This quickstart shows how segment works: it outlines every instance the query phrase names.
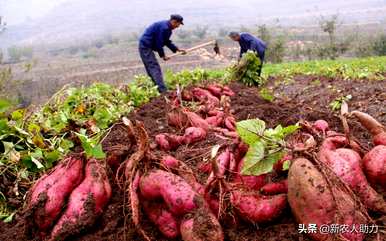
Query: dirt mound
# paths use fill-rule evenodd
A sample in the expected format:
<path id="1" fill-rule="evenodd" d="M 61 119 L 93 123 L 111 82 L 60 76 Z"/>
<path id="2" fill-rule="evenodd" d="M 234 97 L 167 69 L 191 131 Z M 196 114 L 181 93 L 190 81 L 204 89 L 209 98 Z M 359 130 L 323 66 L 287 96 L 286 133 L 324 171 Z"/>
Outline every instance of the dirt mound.
<path id="1" fill-rule="evenodd" d="M 373 82 L 364 80 L 352 81 L 331 79 L 318 77 L 300 76 L 295 78 L 296 82 L 287 84 L 279 83 L 285 81 L 280 79 L 272 79 L 268 85 L 278 96 L 273 103 L 260 98 L 258 89 L 247 87 L 238 83 L 234 83 L 229 86 L 236 94 L 232 99 L 232 109 L 237 120 L 252 118 L 259 118 L 265 121 L 271 127 L 279 124 L 286 125 L 293 124 L 302 119 L 311 120 L 324 119 L 329 122 L 333 129 L 341 130 L 339 118 L 333 113 L 328 105 L 336 98 L 343 95 L 352 94 L 353 98 L 350 104 L 351 108 L 365 111 L 377 118 L 382 122 L 386 124 L 386 96 L 384 92 L 385 81 Z M 80 241 L 111 240 L 144 240 L 136 233 L 128 212 L 126 193 L 113 184 L 113 195 L 109 205 L 94 227 L 71 239 Z M 246 223 L 241 223 L 236 227 L 223 223 L 225 239 L 234 241 L 249 240 L 281 241 L 290 240 L 310 240 L 305 236 L 298 233 L 298 227 L 288 207 L 283 215 L 273 223 L 260 226 L 256 226 Z M 173 133 L 177 131 L 167 125 L 166 115 L 168 111 L 165 98 L 162 96 L 153 100 L 131 114 L 128 118 L 143 121 L 151 139 L 156 135 L 163 132 Z M 214 134 L 210 134 L 204 141 L 196 143 L 188 147 L 182 146 L 172 153 L 177 158 L 183 161 L 191 167 L 193 171 L 197 171 L 197 163 L 204 157 L 209 155 L 210 147 L 224 140 Z M 103 149 L 109 153 L 117 149 L 123 151 L 122 156 L 130 154 L 130 137 L 127 133 L 127 127 L 122 124 L 117 124 L 112 128 L 109 136 L 103 142 Z M 0 240 L 33 240 L 25 235 L 22 214 L 18 213 L 15 221 L 9 224 L 0 223 Z M 145 231 L 157 240 L 166 240 L 148 220 L 143 215 L 141 224 Z M 353 132 L 363 143 L 368 143 L 370 139 L 368 134 L 357 122 L 352 122 Z"/>

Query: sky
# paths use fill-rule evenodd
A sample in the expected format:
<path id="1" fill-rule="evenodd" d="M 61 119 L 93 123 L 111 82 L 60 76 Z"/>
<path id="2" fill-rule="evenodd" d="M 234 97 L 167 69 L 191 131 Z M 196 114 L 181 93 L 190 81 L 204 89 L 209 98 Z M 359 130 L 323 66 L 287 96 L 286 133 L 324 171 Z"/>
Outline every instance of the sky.
<path id="1" fill-rule="evenodd" d="M 5 21 L 9 23 L 16 24 L 21 23 L 28 18 L 38 18 L 43 16 L 49 12 L 52 8 L 59 4 L 69 0 L 0 0 L 0 16 L 4 16 Z"/>

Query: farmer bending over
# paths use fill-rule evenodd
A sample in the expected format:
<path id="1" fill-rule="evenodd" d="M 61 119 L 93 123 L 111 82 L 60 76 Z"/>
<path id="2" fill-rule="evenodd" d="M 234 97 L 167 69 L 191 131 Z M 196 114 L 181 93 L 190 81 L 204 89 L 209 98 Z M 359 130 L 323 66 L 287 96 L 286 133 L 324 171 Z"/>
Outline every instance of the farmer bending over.
<path id="1" fill-rule="evenodd" d="M 173 14 L 175 15 L 171 15 L 170 20 L 156 22 L 149 26 L 145 31 L 141 37 L 139 43 L 139 50 L 140 56 L 145 67 L 147 73 L 151 78 L 154 83 L 157 84 L 159 92 L 162 93 L 168 91 L 164 83 L 161 68 L 159 64 L 153 51 L 158 52 L 159 56 L 165 61 L 169 60 L 170 58 L 166 56 L 163 47 L 166 46 L 173 52 L 181 52 L 186 53 L 186 51 L 181 49 L 174 45 L 170 39 L 173 30 L 177 28 L 182 24 L 183 26 L 183 17 L 177 14 Z"/>
<path id="2" fill-rule="evenodd" d="M 243 54 L 250 50 L 256 53 L 259 58 L 261 61 L 260 67 L 258 70 L 258 75 L 261 76 L 261 74 L 264 58 L 265 57 L 266 43 L 260 39 L 248 33 L 230 32 L 229 37 L 234 41 L 235 41 L 239 42 L 240 48 L 240 53 L 239 58 L 241 58 Z"/>

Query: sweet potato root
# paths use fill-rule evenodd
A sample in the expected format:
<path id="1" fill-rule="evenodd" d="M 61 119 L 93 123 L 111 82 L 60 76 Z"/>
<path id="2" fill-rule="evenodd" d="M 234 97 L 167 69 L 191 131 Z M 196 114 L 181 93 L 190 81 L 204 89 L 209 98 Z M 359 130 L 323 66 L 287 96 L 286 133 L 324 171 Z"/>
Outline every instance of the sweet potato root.
<path id="1" fill-rule="evenodd" d="M 329 166 L 339 178 L 354 190 L 368 209 L 381 212 L 386 214 L 386 204 L 381 196 L 370 186 L 362 169 L 361 158 L 358 153 L 351 149 L 343 148 L 339 148 L 339 143 L 343 139 L 339 136 L 335 137 L 330 137 L 325 139 L 319 152 L 318 156 L 319 160 Z"/>
<path id="2" fill-rule="evenodd" d="M 370 132 L 373 137 L 373 143 L 376 145 L 386 145 L 386 130 L 384 126 L 379 122 L 371 116 L 365 113 L 358 111 L 352 111 L 351 114 L 358 119 L 361 124 Z"/>
<path id="3" fill-rule="evenodd" d="M 139 188 L 140 186 L 140 192 L 143 197 L 148 200 L 153 200 L 158 198 L 162 198 L 171 212 L 175 215 L 182 216 L 189 212 L 198 208 L 199 206 L 204 204 L 203 200 L 183 178 L 172 173 L 167 172 L 160 170 L 153 170 L 141 177 Z"/>
<path id="4" fill-rule="evenodd" d="M 244 161 L 244 159 L 242 159 L 239 163 L 237 169 L 237 174 L 233 182 L 247 188 L 255 190 L 260 190 L 266 183 L 267 185 L 267 174 L 265 174 L 257 176 L 253 176 L 241 175 L 241 171 Z"/>
<path id="5" fill-rule="evenodd" d="M 259 194 L 255 192 L 247 191 L 241 191 L 232 191 L 231 196 L 231 201 L 232 205 L 237 211 L 243 219 L 255 223 L 263 223 L 271 221 L 277 218 L 282 212 L 285 208 L 287 204 L 287 198 L 285 194 L 281 194 L 272 196 L 264 196 Z"/>
<path id="6" fill-rule="evenodd" d="M 65 205 L 66 200 L 74 189 L 80 184 L 83 178 L 83 161 L 81 158 L 69 157 L 56 166 L 50 173 L 45 175 L 38 180 L 31 190 L 28 208 L 32 212 L 31 217 L 41 232 L 45 232 L 53 223 L 58 217 L 62 209 Z"/>
<path id="7" fill-rule="evenodd" d="M 199 88 L 194 88 L 192 91 L 194 98 L 198 100 L 203 102 L 207 102 L 215 106 L 218 106 L 220 101 L 219 100 L 218 98 L 213 95 L 207 90 L 206 90 Z"/>
<path id="8" fill-rule="evenodd" d="M 161 149 L 166 151 L 173 150 L 179 146 L 184 143 L 184 137 L 166 133 L 162 134 L 158 134 L 155 138 L 155 140 L 157 144 Z"/>
<path id="9" fill-rule="evenodd" d="M 329 129 L 329 124 L 324 120 L 318 120 L 313 123 L 313 128 L 317 131 L 324 133 L 326 133 Z"/>
<path id="10" fill-rule="evenodd" d="M 326 179 L 312 163 L 308 160 L 303 158 L 295 159 L 290 168 L 288 179 L 288 200 L 293 213 L 298 222 L 307 226 L 310 224 L 316 224 L 319 228 L 321 225 L 340 224 L 346 224 L 351 228 L 356 225 L 368 222 L 366 217 L 359 211 L 353 198 L 345 192 L 329 185 Z M 314 240 L 318 241 L 333 240 L 333 234 L 327 234 L 318 232 L 309 234 Z M 349 240 L 361 241 L 364 237 L 364 233 L 357 233 L 346 233 L 342 235 Z"/>
<path id="11" fill-rule="evenodd" d="M 168 238 L 173 239 L 179 236 L 180 232 L 179 231 L 179 225 L 178 221 L 168 209 L 164 203 L 152 202 L 144 200 L 142 203 L 145 212 L 148 217 L 158 228 L 163 235 Z"/>
<path id="12" fill-rule="evenodd" d="M 51 236 L 51 240 L 63 240 L 67 237 L 75 234 L 81 231 L 81 230 L 94 224 L 96 218 L 100 215 L 110 199 L 112 190 L 109 182 L 105 168 L 99 161 L 92 159 L 88 161 L 85 170 L 85 177 L 81 184 L 76 188 L 74 189 L 69 198 L 68 204 L 66 209 L 53 229 Z"/>
<path id="13" fill-rule="evenodd" d="M 209 128 L 209 125 L 202 117 L 197 114 L 193 112 L 187 111 L 183 112 L 185 113 L 190 124 L 190 126 L 204 129 L 206 132 Z"/>
<path id="14" fill-rule="evenodd" d="M 263 186 L 261 189 L 262 192 L 267 195 L 272 195 L 286 193 L 288 192 L 288 180 L 282 180 L 282 181 L 274 183 L 269 183 Z"/>
<path id="15" fill-rule="evenodd" d="M 199 209 L 191 213 L 187 214 L 183 219 L 180 226 L 180 233 L 181 231 L 182 240 L 187 241 L 220 241 L 224 240 L 224 238 L 221 226 L 216 217 L 210 212 L 205 209 Z"/>
<path id="16" fill-rule="evenodd" d="M 191 144 L 195 142 L 200 141 L 206 138 L 207 133 L 205 129 L 198 127 L 190 127 L 186 129 L 183 137 L 184 139 L 183 143 L 186 144 Z"/>
<path id="17" fill-rule="evenodd" d="M 364 172 L 365 172 L 368 179 L 371 184 L 374 188 L 378 187 L 378 186 L 382 188 L 386 191 L 386 146 L 382 145 L 379 145 L 375 147 L 368 153 L 367 153 L 363 159 Z"/>

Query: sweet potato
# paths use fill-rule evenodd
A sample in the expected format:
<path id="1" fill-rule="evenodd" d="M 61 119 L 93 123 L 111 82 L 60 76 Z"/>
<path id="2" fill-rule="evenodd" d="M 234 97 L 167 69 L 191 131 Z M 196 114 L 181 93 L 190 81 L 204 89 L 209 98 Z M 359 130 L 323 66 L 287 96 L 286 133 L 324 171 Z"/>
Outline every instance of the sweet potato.
<path id="1" fill-rule="evenodd" d="M 52 240 L 62 240 L 71 235 L 78 233 L 83 229 L 92 226 L 98 216 L 102 213 L 104 208 L 107 204 L 111 196 L 112 192 L 105 167 L 97 160 L 92 159 L 88 161 L 85 170 L 85 177 L 81 184 L 76 188 L 74 189 L 69 198 L 68 204 L 66 209 L 53 229 L 51 236 Z"/>
<path id="2" fill-rule="evenodd" d="M 358 111 L 352 111 L 351 114 L 356 117 L 363 126 L 370 132 L 373 137 L 373 143 L 376 145 L 386 145 L 386 130 L 384 126 L 379 122 L 371 116 L 365 113 Z"/>
<path id="3" fill-rule="evenodd" d="M 237 174 L 233 182 L 237 184 L 240 184 L 244 187 L 255 190 L 260 190 L 266 183 L 267 185 L 267 174 L 265 174 L 257 176 L 253 176 L 241 175 L 241 171 L 244 161 L 244 159 L 242 159 L 239 163 L 237 170 Z"/>
<path id="4" fill-rule="evenodd" d="M 262 192 L 267 195 L 273 195 L 277 194 L 286 193 L 288 192 L 288 180 L 286 179 L 279 182 L 273 183 L 269 183 L 263 186 L 261 189 Z"/>
<path id="5" fill-rule="evenodd" d="M 218 177 L 223 177 L 226 171 L 229 167 L 231 157 L 232 158 L 234 158 L 234 155 L 228 150 L 230 149 L 227 149 L 219 155 L 216 159 L 216 162 L 218 166 L 218 171 L 217 173 Z M 212 183 L 215 178 L 215 175 L 213 171 L 208 178 L 207 183 L 208 184 Z M 212 168 L 213 170 L 213 167 Z"/>
<path id="6" fill-rule="evenodd" d="M 194 98 L 202 102 L 207 102 L 215 106 L 218 106 L 219 104 L 219 99 L 213 95 L 207 90 L 206 90 L 199 88 L 194 88 L 192 91 Z"/>
<path id="7" fill-rule="evenodd" d="M 294 160 L 290 168 L 288 178 L 288 201 L 295 217 L 298 222 L 307 226 L 310 224 L 316 224 L 318 228 L 322 225 L 339 224 L 349 225 L 350 231 L 355 224 L 359 229 L 359 225 L 368 222 L 367 218 L 359 211 L 355 201 L 351 196 L 337 188 L 330 186 L 326 179 L 312 163 L 308 159 L 300 158 Z M 333 240 L 333 234 L 320 233 L 318 230 L 316 233 L 308 233 L 314 240 L 318 241 Z M 360 241 L 365 237 L 363 233 L 354 233 L 344 233 L 343 235 L 347 240 Z"/>
<path id="8" fill-rule="evenodd" d="M 178 108 L 173 108 L 167 115 L 168 125 L 180 128 L 181 129 L 189 125 L 188 118 L 186 114 L 181 110 Z"/>
<path id="9" fill-rule="evenodd" d="M 225 118 L 225 126 L 228 130 L 232 131 L 236 131 L 236 121 L 234 117 L 233 116 L 229 116 Z"/>
<path id="10" fill-rule="evenodd" d="M 324 133 L 325 133 L 329 130 L 329 126 L 328 122 L 327 122 L 324 120 L 318 120 L 313 123 L 313 128 L 317 131 Z"/>
<path id="11" fill-rule="evenodd" d="M 378 186 L 381 188 L 386 191 L 386 146 L 382 145 L 377 145 L 379 146 L 374 147 L 371 151 L 364 156 L 363 161 L 364 171 L 369 181 L 374 188 Z"/>
<path id="12" fill-rule="evenodd" d="M 206 138 L 207 133 L 205 129 L 198 127 L 190 127 L 186 129 L 183 137 L 184 139 L 183 143 L 186 144 L 191 144 L 195 142 L 200 141 Z"/>
<path id="13" fill-rule="evenodd" d="M 235 92 L 234 94 L 233 90 L 231 90 L 228 86 L 224 86 L 223 89 L 223 94 L 231 97 L 235 95 Z"/>
<path id="14" fill-rule="evenodd" d="M 162 134 L 158 134 L 155 138 L 155 140 L 158 146 L 163 150 L 167 151 L 172 150 L 184 143 L 185 139 L 184 137 L 166 133 Z"/>
<path id="15" fill-rule="evenodd" d="M 222 86 L 217 86 L 219 85 L 210 84 L 212 85 L 207 85 L 205 88 L 213 95 L 219 98 L 221 97 L 222 93 Z"/>
<path id="16" fill-rule="evenodd" d="M 172 156 L 168 155 L 162 158 L 161 163 L 162 164 L 166 167 L 171 168 L 178 168 L 179 164 L 179 160 L 178 160 Z"/>
<path id="17" fill-rule="evenodd" d="M 211 116 L 205 119 L 205 120 L 209 125 L 217 127 L 221 126 L 224 121 L 224 113 L 222 112 L 218 112 L 216 116 Z"/>
<path id="18" fill-rule="evenodd" d="M 80 184 L 83 178 L 83 159 L 76 157 L 69 157 L 60 163 L 49 173 L 40 178 L 31 189 L 28 207 L 31 212 L 31 217 L 41 232 L 45 232 L 53 223 L 58 217 L 62 209 L 65 205 L 66 200 L 74 189 Z"/>
<path id="19" fill-rule="evenodd" d="M 231 205 L 235 208 L 242 218 L 248 221 L 255 223 L 262 223 L 271 221 L 277 218 L 282 212 L 285 208 L 287 204 L 287 198 L 285 194 L 281 194 L 272 196 L 264 196 L 252 191 L 244 191 L 238 190 L 236 191 L 232 191 L 231 196 Z"/>
<path id="20" fill-rule="evenodd" d="M 168 209 L 164 203 L 146 201 L 146 200 L 142 202 L 142 204 L 145 212 L 147 216 L 158 228 L 163 235 L 168 238 L 173 239 L 179 236 L 180 232 L 179 231 L 179 225 L 178 221 Z"/>
<path id="21" fill-rule="evenodd" d="M 340 143 L 338 143 L 344 140 L 339 136 L 335 137 L 330 137 L 325 139 L 319 152 L 318 155 L 319 160 L 329 166 L 340 179 L 353 189 L 353 191 L 357 194 L 368 209 L 375 211 L 379 211 L 386 214 L 386 204 L 381 196 L 370 186 L 362 169 L 361 162 L 361 158 L 358 153 L 351 149 L 343 148 L 338 148 Z"/>
<path id="22" fill-rule="evenodd" d="M 172 173 L 167 172 L 160 170 L 153 170 L 141 177 L 139 188 L 140 186 L 140 192 L 143 197 L 148 200 L 153 200 L 158 198 L 162 198 L 166 204 L 168 208 L 173 214 L 178 216 L 182 216 L 191 211 L 197 209 L 201 205 L 205 205 L 203 200 L 184 179 Z"/>
<path id="23" fill-rule="evenodd" d="M 190 126 L 195 127 L 201 128 L 205 130 L 206 132 L 209 128 L 209 125 L 202 117 L 197 114 L 193 112 L 187 111 L 183 112 L 186 114 L 188 121 L 189 119 Z"/>
<path id="24" fill-rule="evenodd" d="M 224 238 L 221 226 L 216 217 L 210 212 L 205 209 L 199 209 L 191 213 L 187 214 L 183 219 L 180 226 L 180 233 L 181 231 L 182 240 L 187 241 L 220 241 L 224 240 Z"/>

